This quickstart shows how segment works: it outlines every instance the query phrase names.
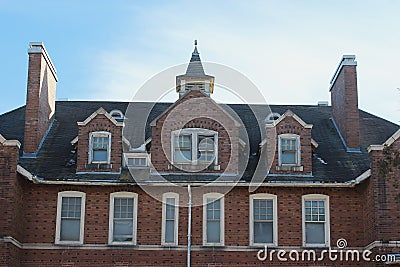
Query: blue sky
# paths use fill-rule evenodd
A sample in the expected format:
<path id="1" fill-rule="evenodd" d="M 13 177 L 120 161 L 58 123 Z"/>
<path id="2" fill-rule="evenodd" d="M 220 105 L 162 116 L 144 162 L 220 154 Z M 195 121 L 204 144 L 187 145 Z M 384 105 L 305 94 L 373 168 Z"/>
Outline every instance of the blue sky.
<path id="1" fill-rule="evenodd" d="M 138 88 L 149 78 L 168 67 L 187 62 L 193 49 L 193 40 L 198 39 L 202 60 L 224 64 L 244 73 L 258 86 L 270 104 L 313 104 L 330 99 L 328 90 L 330 80 L 343 54 L 355 54 L 358 62 L 359 108 L 399 123 L 400 119 L 400 83 L 399 72 L 400 48 L 400 1 L 393 0 L 371 1 L 344 1 L 338 0 L 314 1 L 113 1 L 9 1 L 0 0 L 0 18 L 2 62 L 0 66 L 1 93 L 0 104 L 0 114 L 25 104 L 27 72 L 27 49 L 30 41 L 43 41 L 56 67 L 59 80 L 57 87 L 57 98 L 73 100 L 130 100 Z"/>

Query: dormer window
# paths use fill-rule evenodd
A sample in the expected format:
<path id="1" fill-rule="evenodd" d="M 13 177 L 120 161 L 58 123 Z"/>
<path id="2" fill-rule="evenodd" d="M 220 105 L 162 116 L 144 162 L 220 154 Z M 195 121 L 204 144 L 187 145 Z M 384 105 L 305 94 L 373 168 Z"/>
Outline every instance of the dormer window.
<path id="1" fill-rule="evenodd" d="M 265 123 L 273 123 L 275 121 L 279 119 L 279 117 L 280 117 L 282 116 L 278 113 L 277 113 L 273 112 L 275 113 L 270 113 L 265 119 Z"/>
<path id="2" fill-rule="evenodd" d="M 124 116 L 123 113 L 119 110 L 113 110 L 110 112 L 110 116 L 114 118 L 115 120 L 119 121 L 124 120 Z"/>
<path id="3" fill-rule="evenodd" d="M 203 164 L 210 164 L 214 162 L 216 166 L 218 163 L 217 159 L 217 155 L 218 146 L 217 141 L 218 133 L 214 131 L 206 129 L 196 128 L 187 128 L 185 129 L 176 131 L 172 133 L 172 142 L 173 146 L 172 149 L 173 153 L 172 155 L 172 159 L 174 163 L 190 164 L 194 165 Z"/>
<path id="4" fill-rule="evenodd" d="M 279 166 L 300 166 L 301 162 L 300 147 L 300 136 L 293 134 L 283 134 L 279 135 L 278 143 L 279 155 L 278 157 L 279 161 Z"/>
<path id="5" fill-rule="evenodd" d="M 107 132 L 92 132 L 91 134 L 90 132 L 89 155 L 89 163 L 93 163 L 94 164 L 99 163 L 103 163 L 108 164 L 110 161 L 111 133 Z"/>

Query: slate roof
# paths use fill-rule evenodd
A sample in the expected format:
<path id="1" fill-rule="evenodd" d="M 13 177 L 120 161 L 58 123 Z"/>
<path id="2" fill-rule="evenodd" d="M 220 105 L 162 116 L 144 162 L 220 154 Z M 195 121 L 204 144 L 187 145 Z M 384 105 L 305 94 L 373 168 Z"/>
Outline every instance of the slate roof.
<path id="1" fill-rule="evenodd" d="M 347 153 L 331 119 L 331 107 L 327 106 L 295 105 L 270 105 L 271 111 L 281 114 L 290 109 L 307 123 L 313 124 L 312 137 L 319 145 L 313 156 L 313 165 L 312 176 L 296 176 L 268 175 L 264 181 L 269 183 L 284 182 L 347 182 L 357 177 L 370 168 L 369 156 L 367 149 L 370 144 L 383 144 L 400 126 L 366 112 L 360 110 L 360 131 L 361 153 Z M 46 180 L 96 181 L 121 182 L 133 182 L 132 175 L 125 169 L 119 174 L 75 174 L 76 166 L 73 161 L 77 156 L 70 142 L 78 135 L 77 121 L 83 121 L 100 107 L 102 107 L 109 112 L 116 109 L 126 112 L 129 102 L 64 101 L 57 101 L 55 120 L 51 129 L 35 159 L 20 157 L 20 165 L 39 178 Z M 258 161 L 258 150 L 261 139 L 258 122 L 264 123 L 266 107 L 262 105 L 228 104 L 234 110 L 243 122 L 248 133 L 250 142 L 250 159 L 241 181 L 250 181 Z M 19 140 L 23 145 L 23 138 L 25 114 L 25 107 L 23 106 L 0 116 L 0 133 L 8 140 Z M 140 111 L 152 110 L 145 124 L 145 138 L 150 137 L 150 129 L 149 124 L 173 103 L 159 103 L 141 102 L 132 104 Z M 210 181 L 218 178 L 213 175 L 190 175 L 190 181 Z M 186 176 L 171 174 L 166 177 L 170 180 L 176 182 L 183 182 Z M 137 171 L 139 176 L 147 177 L 148 171 Z M 226 181 L 236 179 L 233 177 L 225 177 Z"/>

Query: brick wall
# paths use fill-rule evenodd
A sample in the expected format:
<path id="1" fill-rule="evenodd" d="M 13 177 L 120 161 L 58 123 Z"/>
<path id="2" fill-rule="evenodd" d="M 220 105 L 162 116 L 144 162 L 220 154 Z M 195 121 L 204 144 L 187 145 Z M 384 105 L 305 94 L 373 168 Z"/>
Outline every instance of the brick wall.
<path id="1" fill-rule="evenodd" d="M 21 240 L 23 236 L 23 230 L 20 223 L 23 221 L 23 212 L 21 208 L 23 205 L 23 195 L 19 179 L 17 179 L 17 166 L 19 150 L 19 146 L 10 146 L 0 143 L 0 214 L 1 212 L 0 221 L 0 237 L 10 237 Z M 4 243 L 0 243 L 0 266 L 18 266 L 19 260 L 19 250 L 14 246 Z"/>
<path id="2" fill-rule="evenodd" d="M 85 172 L 89 171 L 100 172 L 119 172 L 121 167 L 122 161 L 122 127 L 116 125 L 109 119 L 103 114 L 97 114 L 88 124 L 79 126 L 78 136 L 77 165 L 77 172 Z M 86 167 L 88 163 L 89 140 L 89 133 L 98 131 L 105 131 L 111 133 L 111 151 L 110 164 L 112 164 L 112 168 L 106 169 L 94 169 Z"/>
<path id="3" fill-rule="evenodd" d="M 161 249 L 161 220 L 162 206 L 160 202 L 145 193 L 137 186 L 115 186 L 51 185 L 34 184 L 19 177 L 22 183 L 24 203 L 20 208 L 24 213 L 24 217 L 20 222 L 23 232 L 20 241 L 24 243 L 35 243 L 54 244 L 58 192 L 71 190 L 85 192 L 86 196 L 84 245 L 105 245 L 108 241 L 108 234 L 110 194 L 114 192 L 127 191 L 138 193 L 137 245 L 152 245 Z M 364 185 L 353 188 L 277 188 L 263 187 L 258 189 L 255 193 L 268 193 L 277 195 L 278 205 L 278 246 L 302 246 L 302 218 L 301 207 L 302 195 L 309 194 L 325 194 L 330 196 L 331 245 L 335 245 L 338 238 L 345 238 L 350 246 L 365 246 L 363 221 L 364 215 Z M 125 263 L 131 266 L 169 266 L 184 266 L 186 259 L 186 252 L 184 247 L 177 251 L 167 249 L 161 250 L 141 250 L 137 247 L 125 246 L 119 247 L 107 246 L 100 249 L 63 249 L 59 247 L 55 250 L 25 249 L 23 260 L 26 266 L 52 266 L 67 262 L 73 266 L 92 266 L 99 263 L 109 266 Z M 222 248 L 202 248 L 202 237 L 203 211 L 201 205 L 192 208 L 192 224 L 193 266 L 205 266 L 209 263 L 220 263 L 224 266 L 236 263 L 240 265 L 247 264 L 253 266 L 260 265 L 255 256 L 257 250 L 244 252 L 226 251 Z M 249 198 L 250 194 L 247 187 L 237 187 L 225 196 L 225 246 L 238 246 L 249 247 Z M 179 212 L 179 245 L 187 245 L 187 222 L 188 211 L 186 207 L 180 207 Z M 181 194 L 180 203 L 187 203 L 187 194 Z M 219 187 L 215 189 L 207 188 L 207 192 L 216 192 L 226 189 Z M 160 188 L 160 193 L 171 191 L 167 188 Z M 193 197 L 201 199 L 202 193 Z"/>
<path id="4" fill-rule="evenodd" d="M 372 150 L 370 153 L 371 169 L 371 178 L 369 183 L 367 199 L 369 199 L 368 204 L 368 226 L 372 234 L 368 236 L 370 241 L 380 240 L 389 241 L 389 240 L 396 241 L 400 240 L 400 229 L 399 225 L 400 213 L 400 158 L 399 154 L 397 154 L 397 160 L 393 153 L 400 153 L 400 139 L 398 139 L 393 144 L 382 151 L 376 150 Z"/>
<path id="5" fill-rule="evenodd" d="M 356 66 L 350 66 L 345 65 L 341 69 L 331 89 L 331 101 L 333 118 L 340 132 L 346 143 L 347 147 L 352 148 L 360 148 L 360 142 L 359 137 L 360 133 L 358 103 L 357 80 Z"/>
<path id="6" fill-rule="evenodd" d="M 156 124 L 151 126 L 152 136 L 151 152 L 152 158 L 152 164 L 155 170 L 159 172 L 166 172 L 171 171 L 169 167 L 171 160 L 171 132 L 177 130 L 185 128 L 203 128 L 218 131 L 218 161 L 220 166 L 220 170 L 216 171 L 205 170 L 201 172 L 216 172 L 237 173 L 238 169 L 238 156 L 239 146 L 238 127 L 233 119 L 225 113 L 221 107 L 220 107 L 208 97 L 199 91 L 191 91 L 175 103 L 172 108 L 157 119 Z"/>
<path id="7" fill-rule="evenodd" d="M 24 145 L 24 152 L 30 154 L 36 152 L 52 121 L 55 111 L 56 84 L 57 80 L 56 76 L 53 73 L 50 64 L 46 59 L 45 54 L 47 55 L 43 47 L 39 46 L 42 52 L 29 52 L 28 80 L 27 83 L 27 96 L 25 122 Z"/>

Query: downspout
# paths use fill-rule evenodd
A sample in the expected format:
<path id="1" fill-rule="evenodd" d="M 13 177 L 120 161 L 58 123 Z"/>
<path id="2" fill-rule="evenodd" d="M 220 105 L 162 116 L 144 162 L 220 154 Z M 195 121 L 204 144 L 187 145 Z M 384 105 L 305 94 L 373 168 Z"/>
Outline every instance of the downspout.
<path id="1" fill-rule="evenodd" d="M 192 205 L 192 199 L 191 188 L 189 184 L 188 187 L 188 232 L 187 236 L 188 240 L 187 241 L 188 245 L 187 252 L 187 267 L 190 267 L 191 265 L 191 225 L 192 215 L 191 211 Z"/>

